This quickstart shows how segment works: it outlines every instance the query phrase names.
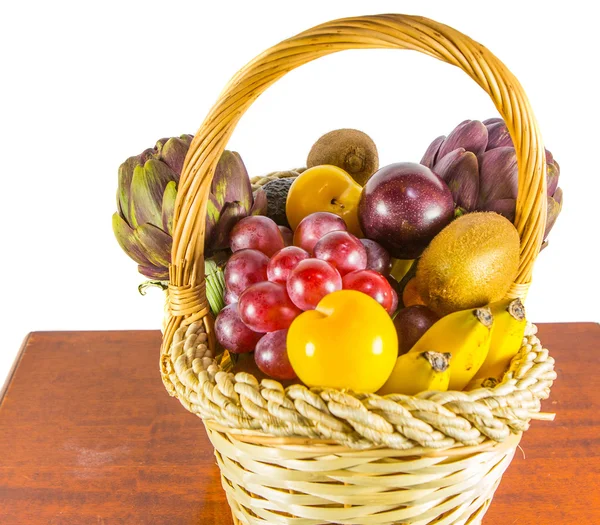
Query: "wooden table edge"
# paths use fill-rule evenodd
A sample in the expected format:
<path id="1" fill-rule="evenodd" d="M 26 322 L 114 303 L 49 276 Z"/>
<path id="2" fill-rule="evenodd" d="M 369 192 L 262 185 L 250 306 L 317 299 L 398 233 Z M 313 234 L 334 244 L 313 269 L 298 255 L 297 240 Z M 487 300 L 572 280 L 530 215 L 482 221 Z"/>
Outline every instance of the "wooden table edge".
<path id="1" fill-rule="evenodd" d="M 25 337 L 6 378 L 0 391 L 0 408 L 2 405 L 6 394 L 9 388 L 13 378 L 19 366 L 27 346 L 32 335 L 36 333 L 50 333 L 54 331 L 36 331 L 32 332 L 29 332 Z M 560 321 L 558 322 L 551 322 L 539 323 L 540 325 L 549 324 L 555 325 L 560 324 L 572 324 L 589 325 L 594 326 L 597 330 L 600 326 L 600 322 L 596 321 L 577 321 L 573 322 L 569 321 Z M 92 332 L 102 331 L 111 332 L 114 330 L 92 330 Z M 64 332 L 73 332 L 68 330 L 55 331 L 57 332 L 59 333 Z M 142 329 L 141 331 L 154 331 L 152 330 Z M 126 331 L 139 331 L 137 330 L 123 330 Z M 87 331 L 85 330 L 73 330 L 76 331 Z"/>
<path id="2" fill-rule="evenodd" d="M 70 523 L 111 522 L 129 514 L 136 523 L 168 522 L 231 525 L 225 493 L 220 488 L 219 476 L 212 450 L 196 417 L 188 413 L 165 392 L 158 375 L 159 330 L 78 330 L 74 331 L 33 331 L 25 336 L 0 393 L 0 450 L 6 444 L 8 468 L 0 467 L 0 477 L 8 472 L 8 480 L 0 489 L 0 522 L 8 524 Z M 545 326 L 552 329 L 542 341 L 553 355 L 553 346 L 565 375 L 556 384 L 563 387 L 557 410 L 563 413 L 552 434 L 537 423 L 528 433 L 535 431 L 548 437 L 527 449 L 529 464 L 508 471 L 514 485 L 507 480 L 503 482 L 488 519 L 490 523 L 506 524 L 519 515 L 519 523 L 539 524 L 545 515 L 554 523 L 575 523 L 574 515 L 580 514 L 579 523 L 583 525 L 589 512 L 598 513 L 594 468 L 600 465 L 592 456 L 599 438 L 594 430 L 600 422 L 600 398 L 591 381 L 584 381 L 588 360 L 598 370 L 600 354 L 588 351 L 600 346 L 600 322 L 589 321 L 574 323 L 538 323 L 542 337 Z M 110 400 L 123 414 L 115 419 L 104 410 L 108 400 L 88 389 L 90 384 L 109 389 Z M 554 469 L 552 447 L 583 447 L 585 454 L 571 453 Z M 136 384 L 125 386 L 133 401 L 105 382 L 97 382 L 99 372 L 119 384 L 130 381 Z M 111 357 L 107 367 L 97 371 L 98 351 L 106 350 Z M 526 484 L 546 476 L 548 483 L 519 495 Z M 122 361 L 120 354 L 135 349 L 140 362 Z M 87 394 L 74 401 L 70 392 L 60 387 L 66 384 Z M 590 425 L 572 424 L 587 413 Z M 583 388 L 592 389 L 593 396 L 582 396 L 578 389 Z M 182 457 L 182 448 L 191 448 L 190 457 Z M 85 340 L 91 342 L 84 353 L 80 351 Z M 64 360 L 66 355 L 76 355 L 77 359 Z M 143 390 L 151 383 L 152 395 Z M 125 367 L 128 373 L 112 375 Z M 581 356 L 589 357 L 585 364 L 578 360 Z M 579 491 L 579 498 L 572 498 L 572 491 Z M 533 506 L 531 513 L 518 514 Z M 32 380 L 39 387 L 29 389 Z M 164 491 L 165 482 L 173 491 Z M 187 469 L 191 463 L 198 472 Z M 540 496 L 539 502 L 528 495 Z M 105 339 L 104 333 L 114 334 Z"/>
<path id="3" fill-rule="evenodd" d="M 0 391 L 0 408 L 4 401 L 5 396 L 9 388 L 13 378 L 17 370 L 25 352 L 27 346 L 32 335 L 32 332 L 29 332 L 25 337 L 18 352 L 16 356 Z"/>

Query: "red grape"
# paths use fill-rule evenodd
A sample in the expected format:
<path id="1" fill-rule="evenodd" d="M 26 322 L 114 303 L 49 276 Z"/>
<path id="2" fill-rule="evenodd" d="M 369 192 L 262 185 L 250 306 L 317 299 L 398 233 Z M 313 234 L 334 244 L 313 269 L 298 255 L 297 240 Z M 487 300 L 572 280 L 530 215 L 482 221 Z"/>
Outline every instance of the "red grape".
<path id="1" fill-rule="evenodd" d="M 384 275 L 384 276 L 394 291 L 397 293 L 399 292 L 399 282 L 391 275 Z"/>
<path id="2" fill-rule="evenodd" d="M 325 261 L 312 258 L 301 261 L 292 271 L 287 282 L 287 291 L 291 299 L 296 306 L 303 310 L 309 310 L 314 309 L 320 300 L 328 294 L 342 289 L 342 279 L 339 273 L 332 265 Z"/>
<path id="3" fill-rule="evenodd" d="M 271 332 L 289 327 L 292 322 L 301 312 L 290 299 L 283 284 L 266 281 L 251 285 L 240 297 L 238 304 L 241 319 L 248 327 L 257 332 Z"/>
<path id="4" fill-rule="evenodd" d="M 375 241 L 365 238 L 359 240 L 365 247 L 367 255 L 367 262 L 366 269 L 374 270 L 385 276 L 389 275 L 391 268 L 391 257 L 385 248 Z"/>
<path id="5" fill-rule="evenodd" d="M 390 315 L 394 315 L 393 314 L 398 308 L 399 302 L 399 298 L 398 294 L 394 288 L 392 288 L 392 304 L 389 311 Z"/>
<path id="6" fill-rule="evenodd" d="M 277 252 L 270 260 L 267 269 L 267 274 L 269 281 L 282 283 L 285 284 L 291 272 L 300 261 L 309 258 L 308 252 L 296 246 L 289 246 Z"/>
<path id="7" fill-rule="evenodd" d="M 284 241 L 285 246 L 292 246 L 293 244 L 293 233 L 291 229 L 285 226 L 278 225 L 278 229 L 279 229 Z"/>
<path id="8" fill-rule="evenodd" d="M 216 319 L 215 324 L 215 332 L 218 342 L 225 348 L 231 352 L 236 353 L 245 353 L 253 351 L 256 345 L 261 338 L 263 334 L 253 331 L 243 323 L 240 317 L 237 304 L 235 303 L 227 306 L 221 310 Z"/>
<path id="9" fill-rule="evenodd" d="M 342 276 L 352 271 L 365 269 L 367 264 L 367 252 L 365 248 L 358 238 L 351 234 L 345 231 L 334 231 L 327 234 L 318 241 L 314 247 L 314 254 L 317 258 L 328 262 L 334 266 Z"/>
<path id="10" fill-rule="evenodd" d="M 372 270 L 360 270 L 346 274 L 343 278 L 343 289 L 356 290 L 364 293 L 372 297 L 384 307 L 390 314 L 393 313 L 392 307 L 393 305 L 393 291 L 390 285 L 384 276 Z"/>
<path id="11" fill-rule="evenodd" d="M 226 305 L 237 303 L 239 298 L 236 294 L 231 291 L 227 289 L 225 289 L 224 297 L 224 301 Z"/>
<path id="12" fill-rule="evenodd" d="M 230 247 L 233 253 L 243 249 L 255 249 L 262 252 L 270 257 L 276 252 L 284 247 L 284 241 L 282 235 L 275 222 L 271 219 L 264 216 L 257 215 L 246 217 L 239 221 L 232 230 L 230 236 Z"/>
<path id="13" fill-rule="evenodd" d="M 253 284 L 267 280 L 267 267 L 270 259 L 263 253 L 259 251 L 250 249 L 245 249 L 237 252 L 232 255 L 227 263 L 224 274 L 226 286 L 227 290 L 236 296 L 241 295 L 247 287 Z"/>
<path id="14" fill-rule="evenodd" d="M 286 341 L 288 330 L 284 329 L 269 333 L 263 336 L 257 344 L 254 356 L 256 364 L 261 371 L 271 377 L 282 380 L 291 380 L 297 377 L 290 363 L 287 353 L 287 346 Z"/>
<path id="15" fill-rule="evenodd" d="M 315 212 L 302 219 L 295 230 L 293 240 L 295 245 L 300 247 L 312 254 L 315 244 L 325 235 L 333 231 L 346 231 L 347 227 L 343 219 L 333 213 L 327 212 Z"/>

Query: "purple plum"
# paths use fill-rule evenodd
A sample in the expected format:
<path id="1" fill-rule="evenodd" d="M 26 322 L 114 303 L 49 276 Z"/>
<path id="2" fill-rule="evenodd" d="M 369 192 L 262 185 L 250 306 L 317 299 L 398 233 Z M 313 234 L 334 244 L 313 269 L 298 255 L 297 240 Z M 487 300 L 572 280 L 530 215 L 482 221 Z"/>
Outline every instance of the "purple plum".
<path id="1" fill-rule="evenodd" d="M 447 185 L 430 169 L 419 163 L 394 163 L 379 169 L 368 181 L 363 189 L 359 203 L 358 215 L 361 227 L 366 237 L 378 242 L 394 257 L 400 259 L 413 259 L 419 256 L 437 233 L 450 223 L 454 215 L 454 204 L 452 195 Z"/>

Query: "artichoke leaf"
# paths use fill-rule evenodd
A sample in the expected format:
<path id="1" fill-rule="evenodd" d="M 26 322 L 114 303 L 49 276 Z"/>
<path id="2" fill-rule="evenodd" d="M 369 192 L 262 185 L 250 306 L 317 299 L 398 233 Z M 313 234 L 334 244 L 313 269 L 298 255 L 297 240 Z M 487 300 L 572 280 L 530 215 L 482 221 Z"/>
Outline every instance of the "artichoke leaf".
<path id="1" fill-rule="evenodd" d="M 498 200 L 490 201 L 484 206 L 483 211 L 492 211 L 497 213 L 503 216 L 509 220 L 514 223 L 515 219 L 516 211 L 516 200 L 512 199 L 500 199 Z"/>
<path id="2" fill-rule="evenodd" d="M 117 202 L 118 208 L 123 218 L 130 226 L 132 225 L 130 217 L 130 200 L 131 184 L 135 167 L 140 164 L 140 155 L 129 158 L 120 165 L 118 172 L 118 179 Z"/>
<path id="3" fill-rule="evenodd" d="M 146 162 L 147 160 L 156 158 L 156 148 L 148 148 L 142 152 L 139 156 L 140 160 L 139 164 L 143 166 Z"/>
<path id="4" fill-rule="evenodd" d="M 432 169 L 436 163 L 438 157 L 438 153 L 442 144 L 446 138 L 446 136 L 439 136 L 432 142 L 421 159 L 420 164 Z"/>
<path id="5" fill-rule="evenodd" d="M 486 127 L 481 121 L 465 121 L 460 124 L 450 133 L 441 146 L 437 158 L 440 159 L 452 151 L 458 148 L 462 148 L 473 153 L 478 156 L 484 152 L 488 142 L 488 132 Z"/>
<path id="6" fill-rule="evenodd" d="M 562 211 L 563 194 L 562 188 L 557 188 L 553 195 L 553 199 L 560 205 Z"/>
<path id="7" fill-rule="evenodd" d="M 189 148 L 189 143 L 181 138 L 174 137 L 167 140 L 162 147 L 160 152 L 162 161 L 166 163 L 173 172 L 175 176 L 174 180 L 178 182 L 182 171 L 186 155 Z"/>
<path id="8" fill-rule="evenodd" d="M 205 246 L 210 246 L 215 229 L 221 215 L 221 207 L 213 194 L 209 194 L 207 201 L 206 225 L 205 236 Z"/>
<path id="9" fill-rule="evenodd" d="M 553 196 L 558 186 L 560 171 L 558 165 L 553 162 L 551 163 L 547 163 L 547 196 Z"/>
<path id="10" fill-rule="evenodd" d="M 131 217 L 131 226 L 134 228 L 142 224 L 149 223 L 155 225 L 162 225 L 162 207 L 163 195 L 166 187 L 169 182 L 175 179 L 175 175 L 167 165 L 160 161 L 154 159 L 150 159 L 142 166 L 137 166 L 134 171 L 131 186 L 131 205 L 130 209 Z"/>
<path id="11" fill-rule="evenodd" d="M 144 248 L 151 265 L 158 267 L 168 267 L 170 263 L 171 259 L 172 237 L 159 228 L 151 224 L 144 224 L 134 229 L 134 235 L 140 245 Z"/>
<path id="12" fill-rule="evenodd" d="M 151 279 L 158 281 L 169 281 L 169 273 L 167 268 L 161 267 L 160 268 L 152 265 L 139 265 L 138 268 L 139 273 Z M 146 295 L 143 292 L 142 295 Z"/>
<path id="13" fill-rule="evenodd" d="M 547 196 L 547 213 L 545 231 L 544 236 L 544 240 L 546 239 L 551 230 L 555 223 L 557 218 L 561 211 L 562 207 L 562 190 L 561 193 L 561 202 L 557 202 L 553 197 Z"/>
<path id="14" fill-rule="evenodd" d="M 503 122 L 505 121 L 501 118 L 497 117 L 493 117 L 485 120 L 483 122 L 484 125 L 488 126 L 491 124 L 500 123 L 498 122 Z"/>
<path id="15" fill-rule="evenodd" d="M 173 234 L 173 221 L 176 197 L 177 197 L 177 186 L 175 181 L 170 181 L 167 185 L 164 192 L 162 204 L 162 229 L 172 236 Z"/>
<path id="16" fill-rule="evenodd" d="M 488 202 L 503 199 L 516 199 L 518 192 L 518 169 L 515 150 L 511 147 L 503 147 L 487 151 L 480 158 L 480 185 L 479 206 L 482 207 Z"/>
<path id="17" fill-rule="evenodd" d="M 112 217 L 112 223 L 113 231 L 118 243 L 128 256 L 140 265 L 150 265 L 150 261 L 146 254 L 145 248 L 140 244 L 134 233 L 134 231 L 118 213 L 114 213 Z"/>
<path id="18" fill-rule="evenodd" d="M 215 197 L 221 208 L 227 203 L 236 201 L 242 205 L 248 214 L 252 205 L 252 188 L 246 168 L 239 154 L 225 149 L 217 165 L 211 186 L 211 192 Z"/>
<path id="19" fill-rule="evenodd" d="M 224 249 L 229 247 L 229 236 L 231 231 L 238 221 L 247 216 L 247 212 L 242 204 L 238 202 L 227 202 L 223 208 L 218 222 L 214 230 L 210 245 L 210 250 L 213 251 Z"/>
<path id="20" fill-rule="evenodd" d="M 456 205 L 468 211 L 472 211 L 476 208 L 479 195 L 479 179 L 478 160 L 474 153 L 467 151 L 462 148 L 460 148 L 449 153 L 437 162 L 433 171 L 445 181 L 449 188 L 453 196 Z"/>
<path id="21" fill-rule="evenodd" d="M 254 201 L 252 207 L 250 211 L 250 215 L 266 215 L 267 211 L 268 202 L 266 193 L 263 188 L 259 188 L 254 195 Z"/>
<path id="22" fill-rule="evenodd" d="M 496 121 L 491 123 L 485 122 L 488 132 L 488 139 L 487 150 L 489 150 L 501 147 L 513 147 L 513 142 L 506 125 L 502 119 L 496 119 Z"/>

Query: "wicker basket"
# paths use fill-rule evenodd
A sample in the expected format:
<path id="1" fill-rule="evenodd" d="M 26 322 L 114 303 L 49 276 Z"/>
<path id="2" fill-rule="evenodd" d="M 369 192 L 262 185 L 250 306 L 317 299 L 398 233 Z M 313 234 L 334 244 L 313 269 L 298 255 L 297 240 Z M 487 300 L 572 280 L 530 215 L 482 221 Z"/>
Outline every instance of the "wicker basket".
<path id="1" fill-rule="evenodd" d="M 416 396 L 364 394 L 296 385 L 286 388 L 272 379 L 259 382 L 249 373 L 225 371 L 213 354 L 215 343 L 203 280 L 203 252 L 207 195 L 215 166 L 241 116 L 266 88 L 291 70 L 316 58 L 346 49 L 381 48 L 414 49 L 461 68 L 489 94 L 507 124 L 516 149 L 519 171 L 519 194 L 515 222 L 522 240 L 520 267 L 509 296 L 524 297 L 530 283 L 533 264 L 541 246 L 546 214 L 545 154 L 537 124 L 520 83 L 491 52 L 459 32 L 429 19 L 402 15 L 384 15 L 344 19 L 323 24 L 287 40 L 261 54 L 233 77 L 195 136 L 181 176 L 175 212 L 168 310 L 161 356 L 161 374 L 167 390 L 189 410 L 203 419 L 221 471 L 223 484 L 236 524 L 318 525 L 323 524 L 479 524 L 530 420 L 551 418 L 540 412 L 540 400 L 547 398 L 554 377 L 554 362 L 531 331 L 502 382 L 493 389 L 482 388 L 467 392 L 425 392 Z"/>

